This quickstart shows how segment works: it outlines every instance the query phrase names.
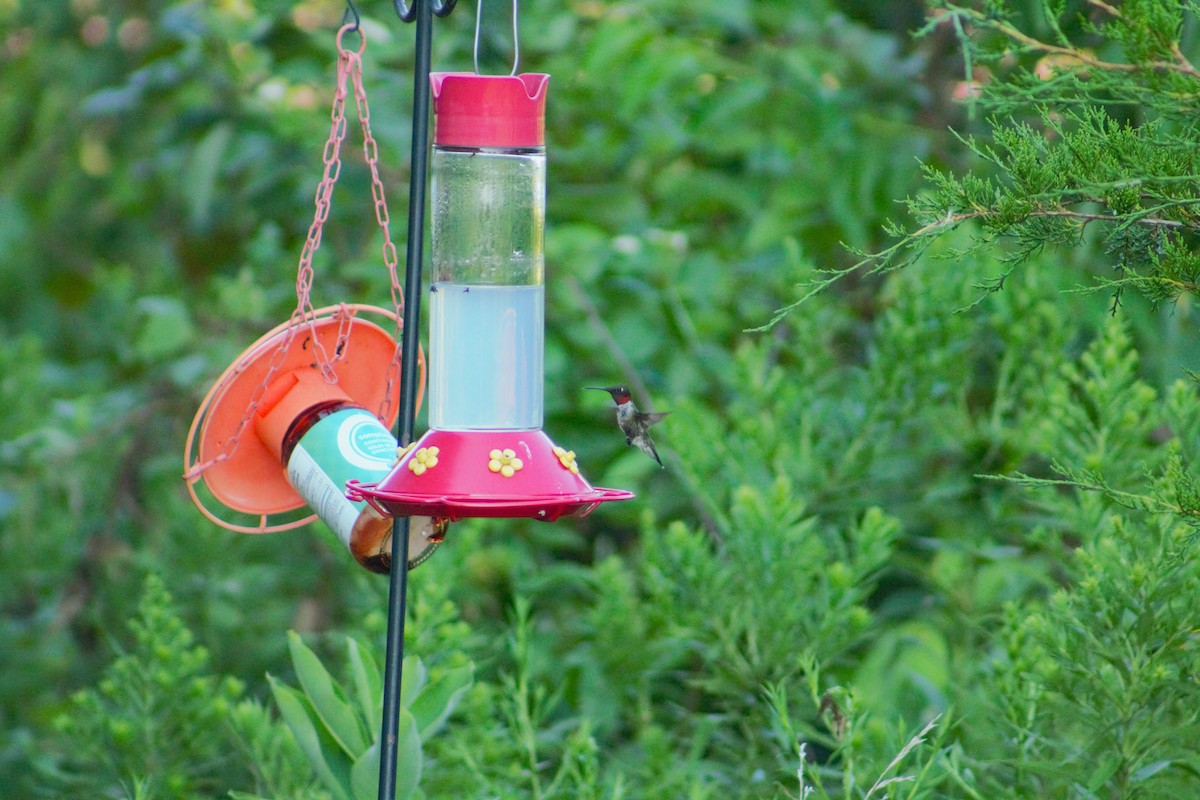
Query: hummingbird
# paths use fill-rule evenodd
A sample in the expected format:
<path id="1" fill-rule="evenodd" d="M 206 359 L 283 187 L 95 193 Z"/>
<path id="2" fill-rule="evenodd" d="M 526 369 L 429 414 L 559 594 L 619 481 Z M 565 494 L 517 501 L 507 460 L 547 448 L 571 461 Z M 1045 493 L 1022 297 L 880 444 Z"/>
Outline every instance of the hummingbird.
<path id="1" fill-rule="evenodd" d="M 634 445 L 658 462 L 660 467 L 664 466 L 648 433 L 648 429 L 666 416 L 670 412 L 640 412 L 632 402 L 630 390 L 624 384 L 610 387 L 586 387 L 584 388 L 605 391 L 610 394 L 617 406 L 617 422 L 620 429 L 625 435 L 627 445 Z"/>

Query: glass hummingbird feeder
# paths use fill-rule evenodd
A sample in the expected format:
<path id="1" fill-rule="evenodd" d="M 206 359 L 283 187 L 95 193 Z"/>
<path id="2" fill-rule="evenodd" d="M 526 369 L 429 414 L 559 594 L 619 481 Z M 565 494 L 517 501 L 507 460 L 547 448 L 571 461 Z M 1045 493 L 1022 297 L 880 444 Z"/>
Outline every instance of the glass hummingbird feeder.
<path id="1" fill-rule="evenodd" d="M 545 154 L 544 119 L 548 74 L 487 76 L 470 73 L 434 73 L 430 78 L 434 100 L 435 130 L 431 164 L 432 212 L 432 278 L 429 290 L 429 431 L 406 450 L 390 473 L 379 482 L 350 481 L 349 496 L 391 516 L 421 515 L 452 520 L 468 517 L 524 517 L 552 521 L 562 516 L 585 516 L 603 502 L 633 498 L 628 491 L 592 487 L 581 474 L 573 452 L 557 445 L 543 432 Z"/>

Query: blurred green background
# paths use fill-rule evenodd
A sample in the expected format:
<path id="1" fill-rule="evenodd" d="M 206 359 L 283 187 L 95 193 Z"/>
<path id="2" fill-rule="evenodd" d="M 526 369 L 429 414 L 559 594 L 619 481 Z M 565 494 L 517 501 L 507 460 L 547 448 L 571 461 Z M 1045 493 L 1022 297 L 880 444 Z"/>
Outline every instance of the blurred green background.
<path id="1" fill-rule="evenodd" d="M 1162 598 L 1195 596 L 1196 570 L 1183 567 L 1110 609 L 1118 588 L 1078 597 L 1063 587 L 1151 568 L 1184 534 L 1146 513 L 1123 540 L 1120 506 L 1083 491 L 1034 492 L 984 475 L 1045 474 L 1056 456 L 1102 472 L 1117 485 L 1151 493 L 1168 457 L 1195 446 L 1194 392 L 1176 381 L 1200 364 L 1188 302 L 1160 311 L 1136 304 L 1114 322 L 1102 298 L 1068 294 L 1093 268 L 1088 248 L 1049 253 L 1002 294 L 966 310 L 999 262 L 927 259 L 886 278 L 849 278 L 766 333 L 746 333 L 796 297 L 795 284 L 888 242 L 882 228 L 922 186 L 919 161 L 959 170 L 969 162 L 954 133 L 983 130 L 955 98 L 965 74 L 953 29 L 912 38 L 927 13 L 921 2 L 746 0 L 527 0 L 521 4 L 521 69 L 550 73 L 545 430 L 573 449 L 592 484 L 636 490 L 639 498 L 556 524 L 481 520 L 453 526 L 441 551 L 413 573 L 408 648 L 436 669 L 475 661 L 476 684 L 447 729 L 428 744 L 422 784 L 427 797 L 798 797 L 797 767 L 834 797 L 1182 797 L 1195 790 L 1200 761 L 1167 751 L 1195 729 L 1195 656 L 1184 611 Z M 6 797 L 223 797 L 230 789 L 277 797 L 322 797 L 271 708 L 266 673 L 292 680 L 288 629 L 337 665 L 346 635 L 380 648 L 388 582 L 359 568 L 323 524 L 269 536 L 238 536 L 207 522 L 188 502 L 181 477 L 186 429 L 208 386 L 240 351 L 292 312 L 297 259 L 313 214 L 344 5 L 336 0 L 0 0 L 0 761 Z M 388 303 L 388 284 L 352 110 L 343 167 L 315 265 L 314 303 Z M 398 246 L 407 202 L 413 39 L 385 0 L 358 0 L 368 41 L 363 67 Z M 608 398 L 582 386 L 630 383 L 641 406 L 673 412 L 654 432 L 666 471 L 620 441 Z M 434 70 L 470 69 L 475 9 L 468 2 L 434 25 Z M 116 699 L 133 678 L 111 665 L 148 647 L 202 654 L 186 668 L 166 653 L 144 692 Z M 502 72 L 512 57 L 505 2 L 484 7 L 482 66 Z M 192 638 L 130 631 L 149 603 L 171 610 Z M 1105 678 L 1105 654 L 1123 645 L 1148 671 Z M 892 773 L 888 763 L 938 714 L 940 727 Z M 197 697 L 173 685 L 172 669 L 211 677 Z M 1070 641 L 1070 614 L 1100 626 L 1093 642 Z M 173 599 L 139 600 L 147 576 L 158 576 Z M 905 770 L 922 778 L 872 790 L 873 780 Z M 248 733 L 247 703 L 260 711 L 261 740 Z M 1087 563 L 1075 548 L 1118 542 Z M 178 707 L 144 702 L 180 689 Z"/>

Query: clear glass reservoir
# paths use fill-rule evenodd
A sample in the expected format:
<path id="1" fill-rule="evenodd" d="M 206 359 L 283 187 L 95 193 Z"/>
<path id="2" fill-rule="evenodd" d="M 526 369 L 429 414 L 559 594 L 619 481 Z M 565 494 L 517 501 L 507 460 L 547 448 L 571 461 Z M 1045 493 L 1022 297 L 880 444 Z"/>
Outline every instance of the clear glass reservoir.
<path id="1" fill-rule="evenodd" d="M 430 356 L 428 407 L 430 428 L 445 430 L 540 429 L 543 423 L 544 345 L 544 250 L 546 160 L 544 146 L 472 146 L 440 144 L 436 139 L 431 159 L 432 219 L 432 282 L 430 288 Z"/>

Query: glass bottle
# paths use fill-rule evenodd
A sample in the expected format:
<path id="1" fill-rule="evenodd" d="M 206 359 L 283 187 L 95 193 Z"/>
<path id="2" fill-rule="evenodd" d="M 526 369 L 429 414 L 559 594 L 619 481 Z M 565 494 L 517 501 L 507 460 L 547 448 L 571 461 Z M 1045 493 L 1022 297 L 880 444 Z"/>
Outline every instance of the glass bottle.
<path id="1" fill-rule="evenodd" d="M 351 478 L 367 482 L 383 480 L 396 459 L 396 440 L 374 414 L 351 402 L 338 399 L 313 405 L 291 422 L 282 441 L 281 456 L 289 481 L 311 509 L 329 526 L 362 566 L 376 573 L 389 573 L 391 564 L 393 520 L 382 516 L 364 501 L 354 502 L 346 497 L 345 486 Z M 410 519 L 408 565 L 410 569 L 427 559 L 443 539 L 448 521 L 414 516 Z"/>
<path id="2" fill-rule="evenodd" d="M 543 115 L 548 75 L 493 76 L 445 73 L 432 76 L 435 98 L 436 126 L 431 163 L 432 211 L 432 281 L 430 289 L 430 347 L 429 426 L 445 430 L 538 430 L 543 423 L 544 249 L 546 162 Z"/>

